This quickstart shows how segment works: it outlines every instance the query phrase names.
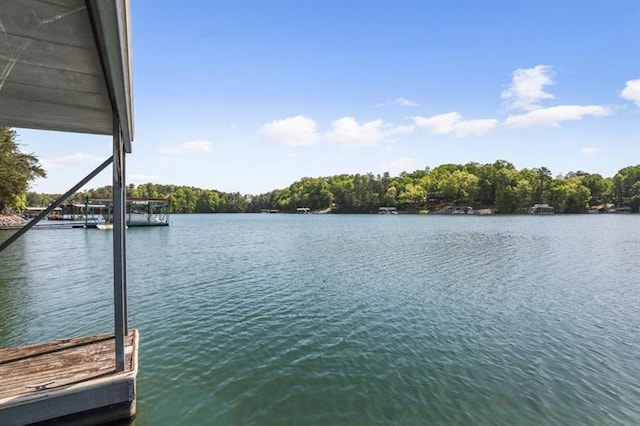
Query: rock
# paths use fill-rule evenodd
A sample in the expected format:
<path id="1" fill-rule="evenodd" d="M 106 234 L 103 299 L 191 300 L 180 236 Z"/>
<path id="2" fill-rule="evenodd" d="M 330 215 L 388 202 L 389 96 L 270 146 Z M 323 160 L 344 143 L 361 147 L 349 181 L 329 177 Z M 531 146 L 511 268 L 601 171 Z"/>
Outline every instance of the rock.
<path id="1" fill-rule="evenodd" d="M 20 216 L 14 215 L 0 215 L 0 228 L 16 228 L 24 226 L 28 222 Z"/>

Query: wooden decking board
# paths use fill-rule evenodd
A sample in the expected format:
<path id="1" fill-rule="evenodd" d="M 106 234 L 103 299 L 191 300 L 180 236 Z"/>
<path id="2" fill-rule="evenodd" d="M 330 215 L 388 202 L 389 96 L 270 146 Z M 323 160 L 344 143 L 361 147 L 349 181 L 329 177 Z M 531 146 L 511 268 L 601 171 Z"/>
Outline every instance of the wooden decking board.
<path id="1" fill-rule="evenodd" d="M 26 375 L 23 373 L 18 372 L 0 380 L 0 399 L 4 397 L 5 392 L 27 393 L 33 390 L 25 389 L 28 385 L 35 385 L 50 381 L 55 381 L 47 388 L 54 388 L 100 376 L 111 373 L 115 373 L 115 363 L 112 356 L 106 356 L 101 359 L 86 363 L 82 362 L 72 367 L 67 367 L 54 365 L 50 368 Z M 130 358 L 126 360 L 130 363 Z"/>
<path id="2" fill-rule="evenodd" d="M 64 382 L 65 384 L 83 379 L 92 375 L 101 374 L 115 369 L 113 344 L 97 348 L 99 352 L 85 353 L 79 353 L 76 347 L 74 353 L 69 351 L 61 354 L 51 354 L 20 361 L 4 366 L 0 371 L 6 374 L 0 374 L 0 390 L 13 384 L 21 384 L 28 380 L 28 384 L 41 383 L 48 380 L 56 380 L 55 384 L 48 387 L 58 387 Z M 126 365 L 130 366 L 130 357 L 128 357 Z"/>
<path id="3" fill-rule="evenodd" d="M 112 334 L 84 337 L 25 346 L 18 348 L 0 349 L 0 400 L 42 391 L 28 386 L 54 381 L 45 388 L 52 389 L 93 379 L 108 376 L 115 373 L 115 341 Z M 125 370 L 130 372 L 133 367 L 132 352 L 127 350 L 125 358 Z M 133 334 L 129 333 L 125 340 L 125 349 L 133 345 Z"/>
<path id="4" fill-rule="evenodd" d="M 91 344 L 106 340 L 113 339 L 113 333 L 108 333 L 99 335 L 78 337 L 67 339 L 61 339 L 50 342 L 28 345 L 15 348 L 10 348 L 0 349 L 0 365 L 17 361 L 23 358 L 28 358 L 33 356 L 42 355 L 62 350 L 68 348 Z"/>
<path id="5" fill-rule="evenodd" d="M 5 379 L 12 376 L 20 376 L 24 375 L 25 369 L 29 369 L 30 373 L 35 375 L 40 372 L 56 371 L 62 369 L 66 372 L 79 367 L 85 370 L 90 368 L 87 364 L 98 363 L 102 364 L 109 363 L 110 359 L 114 357 L 114 349 L 113 340 L 110 342 L 104 342 L 99 345 L 94 345 L 79 347 L 73 347 L 67 348 L 61 357 L 58 351 L 21 359 L 14 361 L 9 365 L 5 364 L 6 369 L 5 374 L 0 380 L 0 384 Z"/>
<path id="6" fill-rule="evenodd" d="M 101 374 L 105 372 L 114 371 L 114 363 L 110 360 L 105 358 L 100 362 L 94 362 L 68 368 L 53 368 L 39 371 L 36 373 L 27 375 L 23 374 L 12 374 L 0 381 L 0 388 L 5 389 L 10 386 L 17 386 L 28 381 L 25 385 L 41 383 L 48 380 L 55 380 L 55 384 L 50 387 L 55 387 L 59 386 L 61 381 L 72 379 L 77 376 L 83 376 Z M 0 392 L 0 399 L 1 397 L 4 392 Z"/>

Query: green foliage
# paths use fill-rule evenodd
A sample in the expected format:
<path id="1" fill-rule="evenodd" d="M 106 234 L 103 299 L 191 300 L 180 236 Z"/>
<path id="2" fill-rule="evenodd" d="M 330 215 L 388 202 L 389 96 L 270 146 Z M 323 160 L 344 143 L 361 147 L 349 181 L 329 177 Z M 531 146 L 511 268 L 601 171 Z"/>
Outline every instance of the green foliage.
<path id="1" fill-rule="evenodd" d="M 22 153 L 16 140 L 17 133 L 13 130 L 5 127 L 0 127 L 0 212 L 10 209 L 20 212 L 26 207 L 26 200 L 25 195 L 29 187 L 30 182 L 37 177 L 45 177 L 46 173 L 39 163 L 38 159 L 35 155 Z"/>
<path id="2" fill-rule="evenodd" d="M 581 177 L 566 177 L 562 179 L 557 179 L 552 182 L 551 189 L 551 202 L 556 208 L 558 212 L 567 213 L 581 213 L 587 211 L 589 204 L 589 200 L 593 197 L 588 187 L 584 186 Z"/>
<path id="3" fill-rule="evenodd" d="M 472 205 L 476 207 L 494 207 L 501 213 L 525 212 L 533 203 L 548 203 L 555 207 L 557 212 L 577 213 L 586 211 L 590 205 L 612 202 L 620 206 L 631 206 L 636 212 L 640 203 L 640 165 L 623 168 L 612 178 L 604 178 L 600 175 L 577 172 L 553 178 L 550 170 L 544 167 L 518 170 L 510 162 L 499 160 L 490 164 L 469 163 L 464 165 L 450 164 L 403 173 L 398 176 L 365 174 L 349 175 L 345 174 L 328 177 L 305 177 L 285 188 L 258 195 L 245 195 L 191 187 L 148 183 L 137 186 L 128 185 L 127 196 L 133 198 L 170 198 L 172 212 L 180 213 L 245 212 L 259 212 L 263 209 L 294 213 L 298 207 L 306 207 L 314 211 L 329 209 L 338 213 L 376 213 L 381 206 L 394 206 L 404 211 L 433 210 L 449 205 Z M 85 197 L 96 198 L 111 197 L 111 187 L 107 186 L 75 195 L 74 199 L 81 202 Z M 27 193 L 28 205 L 45 205 L 55 196 Z"/>
<path id="4" fill-rule="evenodd" d="M 611 184 L 611 180 L 603 178 L 600 174 L 588 174 L 582 178 L 582 184 L 587 188 L 588 188 L 591 194 L 591 198 L 589 201 L 591 205 L 595 205 L 601 203 L 605 200 L 606 194 L 610 192 Z"/>
<path id="5" fill-rule="evenodd" d="M 20 194 L 15 197 L 12 206 L 13 210 L 17 212 L 23 212 L 27 207 L 26 199 L 26 195 L 23 193 L 24 194 Z"/>
<path id="6" fill-rule="evenodd" d="M 61 194 L 43 194 L 30 191 L 26 193 L 26 206 L 39 206 L 44 207 L 48 206 L 56 200 Z"/>
<path id="7" fill-rule="evenodd" d="M 640 205 L 640 183 L 640 165 L 639 165 L 622 168 L 612 179 L 612 183 L 608 191 L 610 197 L 616 205 L 626 205 L 631 207 L 632 211 L 638 212 Z"/>

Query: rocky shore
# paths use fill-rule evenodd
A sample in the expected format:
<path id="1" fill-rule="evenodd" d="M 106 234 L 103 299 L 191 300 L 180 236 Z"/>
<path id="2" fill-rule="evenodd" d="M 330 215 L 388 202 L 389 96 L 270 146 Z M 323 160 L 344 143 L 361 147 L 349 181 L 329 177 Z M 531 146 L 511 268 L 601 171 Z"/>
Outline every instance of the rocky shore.
<path id="1" fill-rule="evenodd" d="M 21 217 L 16 215 L 0 215 L 0 229 L 15 228 L 19 228 L 23 226 L 28 222 Z"/>

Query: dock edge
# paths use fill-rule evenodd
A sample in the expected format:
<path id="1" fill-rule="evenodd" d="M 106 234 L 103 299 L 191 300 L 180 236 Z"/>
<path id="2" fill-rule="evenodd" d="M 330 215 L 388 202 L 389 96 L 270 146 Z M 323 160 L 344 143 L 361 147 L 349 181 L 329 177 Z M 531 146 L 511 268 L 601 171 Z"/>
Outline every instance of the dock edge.
<path id="1" fill-rule="evenodd" d="M 86 425 L 106 423 L 118 420 L 133 419 L 136 414 L 136 408 L 139 335 L 137 329 L 131 329 L 132 337 L 131 370 L 93 379 L 52 389 L 45 389 L 29 394 L 6 398 L 0 400 L 0 423 L 4 426 L 14 426 L 35 424 L 54 421 L 58 425 Z"/>

